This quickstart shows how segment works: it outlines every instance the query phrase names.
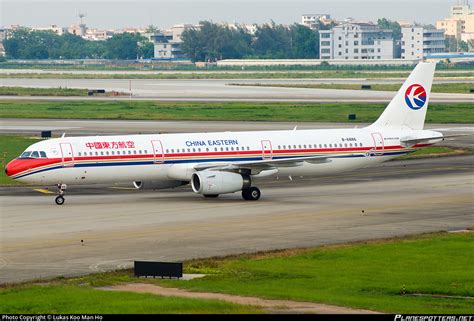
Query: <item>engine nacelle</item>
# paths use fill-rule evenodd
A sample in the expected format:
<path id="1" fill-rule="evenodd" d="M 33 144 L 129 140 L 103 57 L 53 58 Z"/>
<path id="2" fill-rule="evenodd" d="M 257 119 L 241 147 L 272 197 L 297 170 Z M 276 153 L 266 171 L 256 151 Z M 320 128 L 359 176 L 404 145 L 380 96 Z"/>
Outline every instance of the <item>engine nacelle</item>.
<path id="1" fill-rule="evenodd" d="M 214 195 L 237 192 L 243 189 L 248 189 L 251 185 L 251 181 L 249 176 L 243 176 L 240 174 L 228 172 L 216 171 L 203 171 L 193 173 L 191 180 L 191 185 L 194 192 L 199 194 L 208 195 Z"/>
<path id="2" fill-rule="evenodd" d="M 137 189 L 142 190 L 152 190 L 165 189 L 178 187 L 187 184 L 187 182 L 179 181 L 135 181 L 137 182 L 133 182 L 133 186 Z"/>

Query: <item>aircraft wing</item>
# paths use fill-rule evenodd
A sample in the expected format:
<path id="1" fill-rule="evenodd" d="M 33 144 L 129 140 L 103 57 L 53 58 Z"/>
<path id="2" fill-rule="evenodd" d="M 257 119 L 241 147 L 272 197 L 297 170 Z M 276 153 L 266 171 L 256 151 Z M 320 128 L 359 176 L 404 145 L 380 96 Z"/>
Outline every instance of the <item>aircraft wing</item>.
<path id="1" fill-rule="evenodd" d="M 301 166 L 305 162 L 312 164 L 317 164 L 328 163 L 333 158 L 341 155 L 331 154 L 324 155 L 301 157 L 293 157 L 274 159 L 265 159 L 252 161 L 232 162 L 224 162 L 200 164 L 194 165 L 194 169 L 198 171 L 207 170 L 234 171 L 238 171 L 244 169 L 251 170 L 253 174 L 254 172 L 259 173 L 260 171 L 278 168 L 281 167 L 294 167 Z"/>

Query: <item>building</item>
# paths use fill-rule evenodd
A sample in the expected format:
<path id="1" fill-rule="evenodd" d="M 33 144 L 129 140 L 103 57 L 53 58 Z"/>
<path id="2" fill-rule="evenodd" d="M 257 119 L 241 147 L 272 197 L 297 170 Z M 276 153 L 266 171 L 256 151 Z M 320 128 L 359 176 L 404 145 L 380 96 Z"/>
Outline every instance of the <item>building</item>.
<path id="1" fill-rule="evenodd" d="M 443 29 L 445 32 L 445 36 L 452 37 L 457 38 L 455 39 L 460 39 L 462 34 L 462 22 L 460 19 L 454 18 L 447 18 L 443 20 L 438 20 L 436 23 L 436 29 Z"/>
<path id="2" fill-rule="evenodd" d="M 157 59 L 170 60 L 187 58 L 182 54 L 181 47 L 182 41 L 181 36 L 184 31 L 191 28 L 196 28 L 200 27 L 190 24 L 183 24 L 179 25 L 174 25 L 171 29 L 161 32 L 156 33 L 150 37 L 154 44 L 154 58 Z"/>
<path id="3" fill-rule="evenodd" d="M 450 16 L 454 18 L 461 18 L 472 13 L 468 0 L 457 0 L 457 3 L 450 8 Z"/>
<path id="4" fill-rule="evenodd" d="M 394 55 L 394 42 L 391 30 L 385 30 L 374 24 L 358 22 L 348 22 L 337 26 L 330 30 L 320 30 L 320 59 L 393 59 Z"/>
<path id="5" fill-rule="evenodd" d="M 85 36 L 86 32 L 87 32 L 87 28 L 85 24 L 73 24 L 66 30 L 70 33 L 81 37 Z"/>
<path id="6" fill-rule="evenodd" d="M 301 24 L 311 29 L 318 29 L 319 22 L 326 25 L 331 23 L 334 22 L 329 14 L 303 14 L 301 17 Z"/>
<path id="7" fill-rule="evenodd" d="M 458 0 L 455 5 L 452 6 L 450 10 L 450 17 L 440 20 L 436 21 L 436 29 L 445 29 L 445 36 L 454 37 L 459 40 L 469 41 L 474 39 L 474 12 L 471 8 L 468 0 Z"/>
<path id="8" fill-rule="evenodd" d="M 32 30 L 37 31 L 51 31 L 58 35 L 62 35 L 67 32 L 67 28 L 61 27 L 56 26 L 58 25 L 52 25 L 48 27 L 38 27 L 32 28 Z"/>
<path id="9" fill-rule="evenodd" d="M 222 25 L 227 27 L 232 30 L 242 29 L 243 30 L 249 34 L 254 36 L 258 28 L 257 24 L 249 24 L 231 23 L 223 23 Z"/>
<path id="10" fill-rule="evenodd" d="M 445 51 L 445 41 L 444 30 L 432 29 L 426 29 L 422 27 L 412 27 L 410 28 L 402 28 L 402 51 L 401 55 L 402 59 L 422 59 L 426 56 L 432 54 L 441 53 Z"/>
<path id="11" fill-rule="evenodd" d="M 91 29 L 87 29 L 85 35 L 82 37 L 87 40 L 97 41 L 101 41 L 106 40 L 110 38 L 114 35 L 114 31 L 112 30 L 107 30 Z"/>

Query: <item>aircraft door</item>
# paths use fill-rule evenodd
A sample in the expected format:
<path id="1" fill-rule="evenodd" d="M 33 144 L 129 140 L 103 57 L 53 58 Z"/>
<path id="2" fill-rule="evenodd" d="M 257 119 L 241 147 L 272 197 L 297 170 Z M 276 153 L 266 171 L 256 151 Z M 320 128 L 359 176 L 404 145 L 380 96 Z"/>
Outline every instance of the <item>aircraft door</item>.
<path id="1" fill-rule="evenodd" d="M 263 140 L 261 141 L 262 149 L 262 159 L 267 160 L 272 159 L 273 156 L 272 145 L 270 140 Z"/>
<path id="2" fill-rule="evenodd" d="M 62 166 L 65 167 L 73 167 L 74 165 L 74 156 L 72 146 L 70 143 L 60 143 L 60 148 L 62 156 Z"/>
<path id="3" fill-rule="evenodd" d="M 164 152 L 162 142 L 159 140 L 152 140 L 151 143 L 153 148 L 154 162 L 155 163 L 163 163 L 164 161 Z"/>
<path id="4" fill-rule="evenodd" d="M 383 136 L 379 133 L 372 133 L 372 138 L 374 142 L 374 148 L 372 149 L 373 155 L 379 156 L 384 154 L 384 143 Z"/>

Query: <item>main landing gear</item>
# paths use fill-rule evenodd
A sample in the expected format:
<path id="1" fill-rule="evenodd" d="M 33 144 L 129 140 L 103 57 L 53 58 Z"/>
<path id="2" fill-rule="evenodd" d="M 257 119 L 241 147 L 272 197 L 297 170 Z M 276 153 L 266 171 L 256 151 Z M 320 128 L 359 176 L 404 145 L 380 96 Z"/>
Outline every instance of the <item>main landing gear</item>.
<path id="1" fill-rule="evenodd" d="M 248 200 L 255 201 L 261 198 L 261 191 L 256 187 L 250 187 L 250 188 L 242 190 L 242 195 L 243 199 Z"/>
<path id="2" fill-rule="evenodd" d="M 58 195 L 55 199 L 55 203 L 58 205 L 63 205 L 65 201 L 64 196 L 64 191 L 65 191 L 67 187 L 66 184 L 57 184 L 58 190 Z"/>

